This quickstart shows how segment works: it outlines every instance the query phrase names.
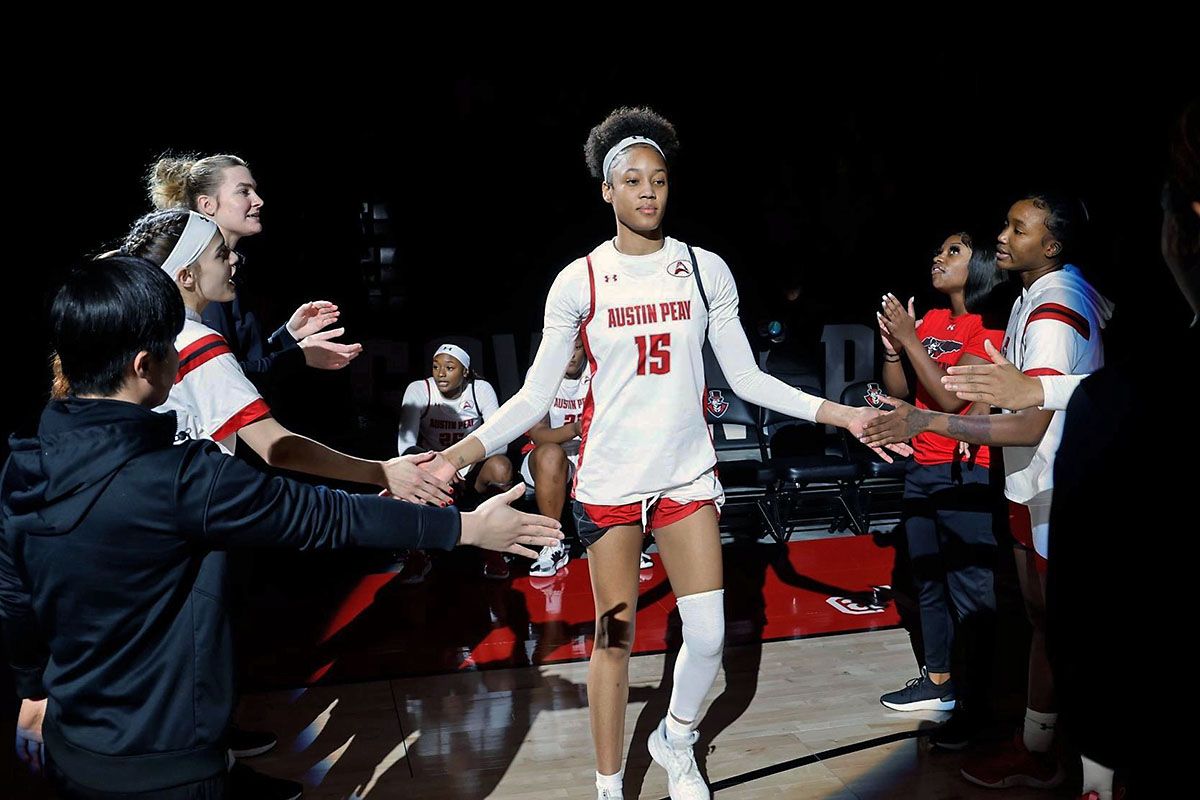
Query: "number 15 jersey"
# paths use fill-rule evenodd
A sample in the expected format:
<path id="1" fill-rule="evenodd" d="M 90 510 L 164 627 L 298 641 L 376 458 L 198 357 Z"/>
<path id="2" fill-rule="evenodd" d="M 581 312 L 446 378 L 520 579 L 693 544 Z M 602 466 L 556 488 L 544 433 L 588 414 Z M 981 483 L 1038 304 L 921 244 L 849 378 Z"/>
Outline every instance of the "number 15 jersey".
<path id="1" fill-rule="evenodd" d="M 640 257 L 619 253 L 610 239 L 560 272 L 547 297 L 542 343 L 522 389 L 474 434 L 487 451 L 507 443 L 541 419 L 552 401 L 570 356 L 577 331 L 582 334 L 591 374 L 590 390 L 584 404 L 575 499 L 590 505 L 625 505 L 691 484 L 715 465 L 716 459 L 703 410 L 705 384 L 702 348 L 706 331 L 730 387 L 744 400 L 812 421 L 823 400 L 784 384 L 759 370 L 738 317 L 738 293 L 727 263 L 714 253 L 694 248 L 709 306 L 706 313 L 686 244 L 667 236 L 660 250 Z"/>

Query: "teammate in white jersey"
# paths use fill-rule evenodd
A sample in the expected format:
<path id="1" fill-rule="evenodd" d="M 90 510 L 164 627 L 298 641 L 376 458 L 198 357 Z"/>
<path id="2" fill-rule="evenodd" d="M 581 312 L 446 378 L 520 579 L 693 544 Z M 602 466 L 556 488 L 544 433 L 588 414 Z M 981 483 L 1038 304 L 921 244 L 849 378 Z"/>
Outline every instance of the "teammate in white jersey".
<path id="1" fill-rule="evenodd" d="M 231 280 L 237 257 L 227 246 L 217 225 L 202 215 L 179 208 L 148 213 L 133 226 L 120 252 L 143 258 L 166 270 L 179 286 L 186 307 L 187 321 L 177 341 L 181 361 L 175 385 L 161 410 L 174 410 L 178 416 L 180 438 L 211 438 L 230 454 L 241 439 L 271 466 L 353 483 L 380 486 L 403 500 L 448 505 L 451 501 L 448 481 L 430 478 L 429 473 L 416 467 L 431 456 L 410 456 L 382 462 L 351 457 L 286 429 L 271 416 L 269 408 L 243 373 L 222 337 L 200 323 L 200 313 L 209 302 L 231 300 L 237 292 Z"/>
<path id="2" fill-rule="evenodd" d="M 1005 485 L 1018 574 L 1033 633 L 1029 655 L 1027 706 L 1023 732 L 1008 748 L 966 762 L 962 772 L 971 782 L 990 787 L 1025 785 L 1047 788 L 1061 783 L 1064 774 L 1052 751 L 1057 715 L 1057 699 L 1046 648 L 1045 623 L 1046 572 L 1055 456 L 1065 420 L 1064 412 L 1035 407 L 999 415 L 960 417 L 917 409 L 888 397 L 897 410 L 868 424 L 865 442 L 879 444 L 931 431 L 970 443 L 1004 447 Z M 1012 205 L 998 240 L 997 266 L 1019 276 L 1024 287 L 1010 314 L 1002 353 L 1016 368 L 1031 377 L 1090 374 L 1104 365 L 1101 331 L 1112 314 L 1112 304 L 1098 293 L 1067 259 L 1077 242 L 1085 216 L 1078 202 L 1053 195 L 1032 194 Z"/>
<path id="3" fill-rule="evenodd" d="M 587 547 L 597 620 L 588 684 L 589 707 L 597 764 L 597 786 L 600 797 L 621 798 L 621 758 L 628 689 L 628 668 L 638 594 L 638 566 L 644 532 L 653 531 L 681 613 L 684 642 L 677 659 L 669 713 L 649 739 L 650 753 L 667 771 L 671 798 L 710 797 L 692 753 L 700 707 L 720 668 L 724 629 L 722 562 L 717 511 L 723 494 L 715 472 L 716 459 L 703 412 L 705 388 L 702 349 L 706 334 L 734 391 L 748 401 L 801 418 L 848 428 L 856 435 L 877 410 L 843 407 L 789 386 L 759 371 L 738 317 L 738 294 L 729 268 L 719 256 L 664 236 L 662 224 L 668 197 L 668 164 L 678 145 L 673 125 L 650 109 L 617 109 L 591 131 L 586 147 L 587 163 L 616 219 L 616 236 L 560 272 L 547 298 L 542 342 L 521 390 L 481 427 L 429 465 L 445 478 L 520 435 L 547 414 L 570 358 L 576 336 L 582 336 L 590 366 L 590 389 L 584 404 L 574 506 L 580 535 Z"/>
<path id="4" fill-rule="evenodd" d="M 499 402 L 493 386 L 473 373 L 469 353 L 454 344 L 443 344 L 437 348 L 432 360 L 431 377 L 410 383 L 403 396 L 397 442 L 398 454 L 405 455 L 441 451 L 464 438 L 499 410 Z M 460 505 L 465 501 L 470 504 L 509 488 L 512 482 L 513 468 L 501 445 L 488 452 L 486 460 L 472 468 L 461 470 L 459 476 L 465 482 L 465 497 L 457 498 Z M 426 554 L 416 551 L 398 554 L 397 562 L 401 565 L 400 581 L 417 584 L 429 573 L 431 565 Z M 502 553 L 489 552 L 484 555 L 483 576 L 501 581 L 509 577 L 509 566 Z"/>

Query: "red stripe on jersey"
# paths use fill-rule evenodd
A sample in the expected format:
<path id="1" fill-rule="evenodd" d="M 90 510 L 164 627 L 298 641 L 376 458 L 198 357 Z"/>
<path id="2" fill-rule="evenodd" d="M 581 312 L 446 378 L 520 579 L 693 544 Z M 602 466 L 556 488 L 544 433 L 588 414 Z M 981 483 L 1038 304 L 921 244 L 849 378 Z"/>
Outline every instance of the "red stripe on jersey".
<path id="1" fill-rule="evenodd" d="M 212 435 L 212 439 L 219 442 L 244 427 L 270 414 L 270 409 L 262 398 L 257 398 L 228 420 Z"/>
<path id="2" fill-rule="evenodd" d="M 589 288 L 589 310 L 580 327 L 580 334 L 591 371 L 592 379 L 588 385 L 588 391 L 585 399 L 581 425 L 581 437 L 575 474 L 572 484 L 572 497 L 574 495 L 583 462 L 588 435 L 594 412 L 594 404 L 592 387 L 598 370 L 596 361 L 587 334 L 587 327 L 594 317 L 596 308 L 596 293 L 594 275 L 590 254 L 586 259 L 588 268 Z"/>
<path id="3" fill-rule="evenodd" d="M 185 362 L 197 352 L 211 344 L 218 342 L 225 344 L 225 341 L 221 335 L 216 333 L 212 333 L 198 339 L 179 351 L 179 358 L 181 363 Z"/>
<path id="4" fill-rule="evenodd" d="M 1061 376 L 1063 373 L 1051 368 L 1032 368 L 1034 369 L 1025 370 L 1024 374 L 1031 377 L 1050 376 Z"/>
<path id="5" fill-rule="evenodd" d="M 202 366 L 209 361 L 219 356 L 232 353 L 221 337 L 216 336 L 216 342 L 210 342 L 209 348 L 202 351 L 193 351 L 186 361 L 181 359 L 180 364 L 175 380 L 176 384 L 180 383 L 186 375 Z"/>
<path id="6" fill-rule="evenodd" d="M 589 255 L 586 260 L 588 270 L 589 290 L 589 312 L 582 322 L 581 328 L 586 338 L 586 328 L 593 318 L 595 313 L 596 305 L 596 293 L 593 266 Z M 590 350 L 589 352 L 589 361 L 590 359 Z"/>
<path id="7" fill-rule="evenodd" d="M 1041 320 L 1056 320 L 1069 325 L 1086 340 L 1090 340 L 1090 325 L 1086 318 L 1078 312 L 1068 307 L 1054 303 L 1046 303 L 1037 307 L 1030 315 L 1026 323 L 1026 330 L 1031 323 Z"/>

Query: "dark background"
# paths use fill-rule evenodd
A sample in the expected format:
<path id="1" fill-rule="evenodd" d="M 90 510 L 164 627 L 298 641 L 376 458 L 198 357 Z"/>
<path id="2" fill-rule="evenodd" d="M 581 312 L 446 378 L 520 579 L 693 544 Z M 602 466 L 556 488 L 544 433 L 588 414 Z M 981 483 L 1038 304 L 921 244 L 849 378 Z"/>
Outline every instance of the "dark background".
<path id="1" fill-rule="evenodd" d="M 141 175 L 163 150 L 237 153 L 249 162 L 265 199 L 263 235 L 244 241 L 243 298 L 273 328 L 303 299 L 330 298 L 343 307 L 348 340 L 391 339 L 418 344 L 441 334 L 516 333 L 522 360 L 529 332 L 538 329 L 545 292 L 557 270 L 614 233 L 612 214 L 583 165 L 582 146 L 590 127 L 619 104 L 650 104 L 676 123 L 684 149 L 673 167 L 667 233 L 721 253 L 738 276 L 745 322 L 784 318 L 796 343 L 814 342 L 824 322 L 871 321 L 881 292 L 926 293 L 930 252 L 946 234 L 967 227 L 991 237 L 998 231 L 1009 203 L 1031 187 L 1066 187 L 1087 201 L 1095 239 L 1082 265 L 1118 306 L 1110 349 L 1128 349 L 1126 332 L 1188 315 L 1158 255 L 1159 197 L 1166 129 L 1193 89 L 1183 59 L 1095 57 L 1090 65 L 965 64 L 952 57 L 882 57 L 857 73 L 820 61 L 690 67 L 648 73 L 634 65 L 570 75 L 538 67 L 447 75 L 435 68 L 319 80 L 303 73 L 249 76 L 244 93 L 212 91 L 171 74 L 127 86 L 99 65 L 70 84 L 27 94 L 16 167 L 27 171 L 10 225 L 9 272 L 20 286 L 7 297 L 21 333 L 13 348 L 13 406 L 3 429 L 29 431 L 45 398 L 47 347 L 44 323 L 49 296 L 70 264 L 113 245 L 147 205 Z M 388 204 L 397 269 L 380 309 L 369 306 L 367 285 L 379 272 L 360 263 L 365 249 L 360 219 L 363 202 Z M 287 403 L 301 416 L 312 403 L 350 415 L 352 376 L 309 372 Z M 798 286 L 799 301 L 785 305 L 783 292 Z"/>

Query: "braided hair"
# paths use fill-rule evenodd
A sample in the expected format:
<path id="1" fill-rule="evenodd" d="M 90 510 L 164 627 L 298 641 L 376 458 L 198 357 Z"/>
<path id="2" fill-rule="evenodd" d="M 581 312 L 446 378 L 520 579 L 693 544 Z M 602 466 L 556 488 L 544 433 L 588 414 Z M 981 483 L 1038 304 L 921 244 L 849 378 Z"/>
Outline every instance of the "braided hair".
<path id="1" fill-rule="evenodd" d="M 150 212 L 136 221 L 127 235 L 120 249 L 121 254 L 142 258 L 160 267 L 164 264 L 183 233 L 189 219 L 189 211 L 185 208 L 176 207 Z"/>

